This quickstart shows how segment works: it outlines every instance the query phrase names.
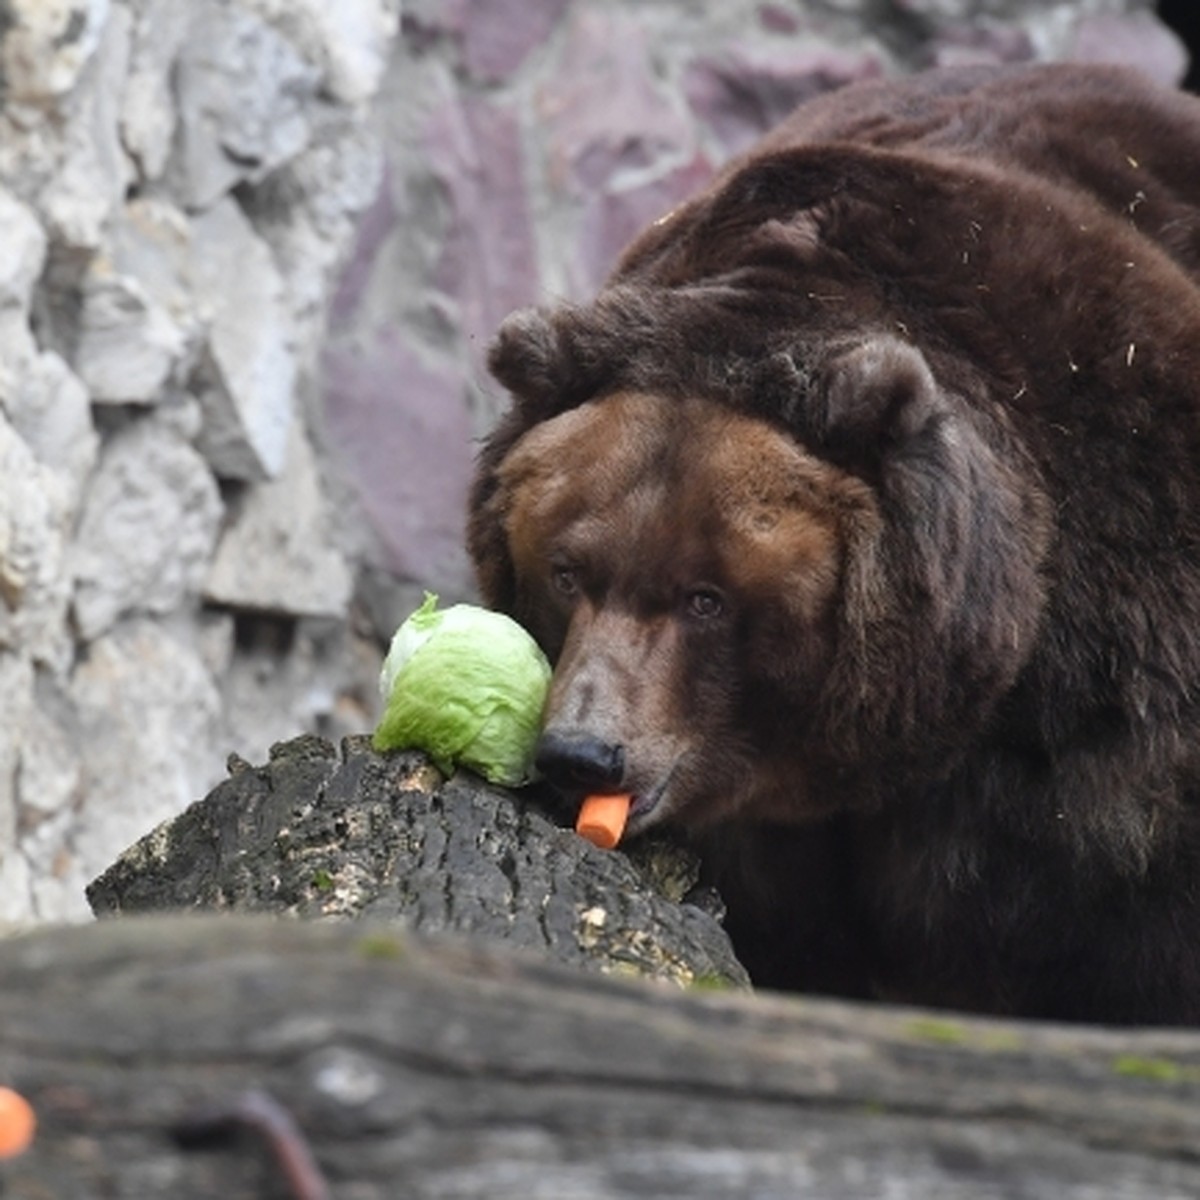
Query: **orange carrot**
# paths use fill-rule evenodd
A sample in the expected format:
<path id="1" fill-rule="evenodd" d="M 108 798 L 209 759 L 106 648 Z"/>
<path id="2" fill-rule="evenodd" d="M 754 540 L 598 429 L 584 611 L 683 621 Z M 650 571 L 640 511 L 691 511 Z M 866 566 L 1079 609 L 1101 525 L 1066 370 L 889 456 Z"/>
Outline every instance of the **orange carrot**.
<path id="1" fill-rule="evenodd" d="M 25 1098 L 12 1089 L 0 1086 L 0 1159 L 15 1157 L 27 1150 L 33 1140 L 37 1123 L 33 1108 Z"/>
<path id="2" fill-rule="evenodd" d="M 623 833 L 633 796 L 626 794 L 597 794 L 588 796 L 584 799 L 576 823 L 576 831 L 583 837 L 601 849 L 612 849 L 618 844 Z"/>

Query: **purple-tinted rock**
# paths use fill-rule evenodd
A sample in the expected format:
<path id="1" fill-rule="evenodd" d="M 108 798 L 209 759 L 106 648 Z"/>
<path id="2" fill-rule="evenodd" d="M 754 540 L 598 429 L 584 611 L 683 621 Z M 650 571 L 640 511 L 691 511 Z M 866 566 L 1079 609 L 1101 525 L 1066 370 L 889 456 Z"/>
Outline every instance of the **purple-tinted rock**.
<path id="1" fill-rule="evenodd" d="M 430 365 L 396 333 L 380 335 L 367 347 L 343 344 L 329 347 L 323 356 L 325 419 L 329 439 L 387 560 L 382 565 L 397 574 L 439 585 L 465 577 L 462 549 L 466 499 L 473 458 L 473 435 L 460 372 Z"/>
<path id="2" fill-rule="evenodd" d="M 759 6 L 758 13 L 759 22 L 763 28 L 771 32 L 789 34 L 796 33 L 800 27 L 800 23 L 795 13 L 780 4 L 766 3 Z"/>
<path id="3" fill-rule="evenodd" d="M 1072 61 L 1118 63 L 1138 68 L 1158 82 L 1170 86 L 1178 85 L 1187 73 L 1190 57 L 1179 37 L 1150 12 L 1141 11 L 1127 14 L 1100 14 L 1083 19 L 1076 30 L 1073 44 L 1066 55 Z"/>
<path id="4" fill-rule="evenodd" d="M 895 8 L 901 12 L 923 17 L 933 21 L 945 20 L 952 21 L 966 21 L 978 17 L 981 6 L 978 0 L 890 0 Z"/>
<path id="5" fill-rule="evenodd" d="M 599 287 L 612 269 L 620 253 L 640 231 L 698 191 L 713 176 L 714 168 L 705 155 L 697 154 L 690 162 L 644 185 L 619 191 L 598 193 L 589 204 L 583 220 L 578 256 L 579 270 L 578 291 L 589 295 Z"/>
<path id="6" fill-rule="evenodd" d="M 928 66 L 944 67 L 1031 61 L 1035 55 L 1035 48 L 1027 32 L 1021 28 L 980 23 L 953 27 L 940 31 L 931 41 L 928 53 Z"/>
<path id="7" fill-rule="evenodd" d="M 392 171 L 389 165 L 385 164 L 376 197 L 360 217 L 353 246 L 330 304 L 330 321 L 335 329 L 353 318 L 374 270 L 378 254 L 395 226 L 398 214 L 393 192 Z"/>
<path id="8" fill-rule="evenodd" d="M 668 156 L 677 156 L 690 140 L 687 125 L 654 82 L 645 23 L 628 13 L 583 9 L 573 15 L 562 55 L 551 78 L 539 90 L 537 108 L 548 148 L 549 185 L 586 194 L 605 185 L 622 172 L 646 170 Z"/>
<path id="9" fill-rule="evenodd" d="M 464 65 L 472 76 L 486 82 L 503 81 L 519 67 L 531 50 L 544 42 L 567 9 L 570 0 L 466 0 L 466 17 L 462 31 Z"/>
<path id="10" fill-rule="evenodd" d="M 698 118 L 711 128 L 730 155 L 744 149 L 807 98 L 851 82 L 881 75 L 884 67 L 878 54 L 871 48 L 843 49 L 818 43 L 802 42 L 786 47 L 737 47 L 721 54 L 696 59 L 688 66 L 684 82 L 685 95 Z"/>
<path id="11" fill-rule="evenodd" d="M 433 116 L 425 136 L 427 156 L 450 201 L 449 223 L 434 274 L 434 284 L 455 302 L 460 327 L 477 360 L 501 319 L 515 308 L 532 302 L 538 291 L 536 249 L 523 171 L 520 131 L 514 114 L 480 97 L 464 96 L 459 104 L 446 104 Z"/>
<path id="12" fill-rule="evenodd" d="M 440 37 L 451 37 L 458 45 L 460 62 L 470 76 L 484 83 L 502 82 L 519 69 L 530 52 L 547 39 L 569 5 L 570 0 L 417 0 L 406 7 L 403 18 L 404 37 L 410 48 L 422 53 Z"/>

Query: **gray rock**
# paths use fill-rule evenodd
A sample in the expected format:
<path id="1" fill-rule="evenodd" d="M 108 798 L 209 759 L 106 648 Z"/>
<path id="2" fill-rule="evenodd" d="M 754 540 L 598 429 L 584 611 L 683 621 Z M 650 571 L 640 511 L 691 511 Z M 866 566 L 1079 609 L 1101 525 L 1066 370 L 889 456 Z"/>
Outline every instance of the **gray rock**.
<path id="1" fill-rule="evenodd" d="M 323 334 L 331 294 L 355 234 L 359 217 L 376 196 L 384 169 L 377 138 L 347 113 L 338 120 L 327 120 L 311 145 L 257 186 L 246 189 L 242 196 L 246 212 L 256 231 L 269 246 L 285 283 L 290 312 L 313 336 L 299 339 L 314 358 L 317 347 L 312 343 Z"/>
<path id="2" fill-rule="evenodd" d="M 222 606 L 300 616 L 345 617 L 352 588 L 352 578 L 341 551 L 334 542 L 312 447 L 298 425 L 292 427 L 286 463 L 278 478 L 249 488 L 234 506 L 209 570 L 204 590 L 207 600 Z"/>
<path id="3" fill-rule="evenodd" d="M 401 0 L 340 0 L 335 5 L 324 0 L 243 0 L 247 7 L 286 35 L 305 59 L 320 69 L 322 91 L 338 101 L 350 105 L 359 105 L 374 95 L 388 61 L 393 37 L 398 29 Z"/>
<path id="4" fill-rule="evenodd" d="M 267 765 L 256 769 L 235 759 L 230 777 L 182 816 L 145 836 L 88 888 L 88 897 L 97 914 L 141 912 L 173 908 L 272 911 L 307 917 L 399 919 L 424 932 L 456 932 L 524 947 L 581 967 L 688 983 L 699 981 L 746 987 L 747 979 L 716 919 L 681 899 L 696 866 L 682 851 L 663 845 L 643 848 L 642 867 L 624 853 L 597 850 L 553 821 L 534 795 L 518 799 L 463 772 L 445 781 L 421 754 L 376 755 L 364 739 L 347 739 L 339 754 L 330 743 L 310 737 L 275 746 Z"/>
<path id="5" fill-rule="evenodd" d="M 74 810 L 67 810 L 41 820 L 33 819 L 18 843 L 19 857 L 27 872 L 28 914 L 39 923 L 86 922 L 92 917 L 84 894 L 90 874 L 83 867 L 77 849 L 77 819 Z"/>
<path id="6" fill-rule="evenodd" d="M 236 653 L 229 653 L 219 670 L 228 748 L 255 762 L 262 758 L 272 744 L 294 736 L 298 730 L 317 730 L 334 739 L 372 727 L 378 716 L 379 643 L 336 619 L 282 617 L 242 611 L 236 619 Z M 213 629 L 213 649 L 220 654 L 219 630 Z"/>
<path id="7" fill-rule="evenodd" d="M 0 265 L 0 308 L 28 310 L 33 288 L 44 267 L 46 250 L 46 235 L 32 210 L 6 189 L 0 188 L 0 242 L 6 250 Z"/>
<path id="8" fill-rule="evenodd" d="M 178 54 L 188 35 L 190 0 L 132 0 L 131 6 L 135 14 L 128 75 L 121 107 L 121 136 L 143 179 L 156 180 L 163 174 L 170 153 L 178 118 L 172 90 L 172 76 Z"/>
<path id="9" fill-rule="evenodd" d="M 219 693 L 200 656 L 189 643 L 150 618 L 127 620 L 89 645 L 70 679 L 68 694 L 77 714 L 81 777 L 81 802 L 71 838 L 73 853 L 72 872 L 93 876 L 136 838 L 180 811 L 215 783 L 221 743 Z M 130 766 L 136 763 L 136 779 L 131 779 Z"/>
<path id="10" fill-rule="evenodd" d="M 321 75 L 278 30 L 240 4 L 210 0 L 193 0 L 191 22 L 175 68 L 178 109 L 177 137 L 166 176 L 187 209 L 205 209 L 241 182 L 258 180 L 299 152 L 310 138 L 309 109 L 314 103 Z"/>
<path id="11" fill-rule="evenodd" d="M 79 732 L 69 701 L 60 686 L 42 672 L 32 679 L 33 691 L 19 747 L 20 768 L 16 776 L 16 793 L 29 827 L 46 818 L 66 814 L 82 799 L 80 753 L 78 747 Z"/>
<path id="12" fill-rule="evenodd" d="M 19 767 L 16 777 L 16 794 L 21 816 L 16 849 L 28 872 L 26 903 L 39 920 L 82 920 L 88 915 L 83 892 L 86 879 L 79 867 L 74 847 L 75 811 L 85 800 L 81 757 L 78 747 L 79 733 L 72 709 L 60 689 L 45 676 L 35 679 L 33 703 L 27 710 L 21 737 Z"/>
<path id="13" fill-rule="evenodd" d="M 0 853 L 0 934 L 32 926 L 35 914 L 33 908 L 32 893 L 35 881 L 28 861 L 11 842 Z"/>
<path id="14" fill-rule="evenodd" d="M 53 472 L 40 464 L 6 418 L 0 413 L 0 649 L 16 649 L 42 662 L 60 663 L 70 654 L 65 619 L 70 588 L 65 559 L 65 512 L 60 485 Z"/>
<path id="15" fill-rule="evenodd" d="M 152 403 L 158 400 L 177 363 L 181 360 L 186 344 L 184 332 L 150 296 L 135 276 L 112 274 L 102 262 L 90 272 L 82 287 L 79 331 L 74 367 L 97 403 Z"/>
<path id="16" fill-rule="evenodd" d="M 5 33 L 0 60 L 8 99 L 19 104 L 41 105 L 53 102 L 71 91 L 99 44 L 111 10 L 110 0 L 62 0 L 56 4 L 42 0 L 9 0 L 5 7 Z"/>
<path id="17" fill-rule="evenodd" d="M 142 294 L 139 307 L 145 307 L 145 316 L 138 319 L 141 327 L 153 336 L 148 352 L 151 359 L 171 358 L 171 367 L 163 379 L 181 380 L 193 373 L 217 309 L 225 302 L 216 291 L 216 272 L 201 266 L 199 291 L 193 277 L 196 256 L 192 223 L 182 210 L 160 195 L 133 197 L 115 213 L 110 227 L 107 253 L 93 260 L 80 281 L 86 306 L 87 292 L 94 286 L 117 279 L 130 281 Z M 226 279 L 227 290 L 233 290 L 232 282 Z"/>
<path id="18" fill-rule="evenodd" d="M 93 252 L 101 246 L 107 222 L 119 205 L 135 173 L 120 140 L 120 106 L 128 65 L 132 19 L 127 9 L 119 5 L 109 11 L 101 29 L 99 41 L 67 103 L 62 164 L 39 196 L 39 207 L 49 226 L 52 238 L 66 246 Z"/>
<path id="19" fill-rule="evenodd" d="M 126 613 L 169 613 L 199 594 L 217 539 L 223 510 L 217 486 L 203 459 L 181 437 L 151 420 L 138 420 L 107 441 L 86 493 L 82 515 L 71 552 L 75 582 L 74 615 L 81 638 L 90 641 L 111 628 Z"/>
<path id="20" fill-rule="evenodd" d="M 52 474 L 43 476 L 43 485 L 56 495 L 55 505 L 64 528 L 74 522 L 82 489 L 95 458 L 97 442 L 86 389 L 56 353 L 40 351 L 29 327 L 29 309 L 32 293 L 45 265 L 46 236 L 31 209 L 0 187 L 0 243 L 7 249 L 0 270 L 0 408 L 40 465 L 51 469 Z"/>
<path id="21" fill-rule="evenodd" d="M 118 207 L 109 225 L 106 252 L 93 257 L 73 287 L 73 332 L 70 339 L 75 367 L 89 387 L 93 399 L 100 404 L 158 404 L 167 399 L 194 370 L 214 318 L 212 268 L 202 275 L 206 286 L 198 296 L 193 277 L 193 229 L 184 212 L 160 196 L 138 197 Z"/>
<path id="22" fill-rule="evenodd" d="M 193 221 L 188 270 L 198 313 L 207 326 L 207 344 L 202 356 L 199 387 L 206 420 L 198 447 L 221 478 L 260 480 L 274 477 L 282 470 L 295 409 L 293 394 L 296 382 L 293 326 L 284 286 L 269 249 L 233 200 L 225 199 Z"/>
<path id="23" fill-rule="evenodd" d="M 38 353 L 27 329 L 23 325 L 0 334 L 0 353 L 10 370 L 11 391 L 0 385 L 0 406 L 9 410 L 13 426 L 39 463 L 52 471 L 65 529 L 74 526 L 88 477 L 98 455 L 99 439 L 92 421 L 89 397 L 82 383 L 55 352 Z"/>
<path id="24" fill-rule="evenodd" d="M 23 735 L 32 706 L 33 678 L 32 665 L 26 655 L 0 648 L 0 694 L 3 698 L 4 718 L 0 723 L 0 922 L 15 921 L 28 916 L 30 893 L 28 865 L 17 850 L 17 797 L 16 790 Z M 3 596 L 0 594 L 0 612 L 3 608 Z"/>

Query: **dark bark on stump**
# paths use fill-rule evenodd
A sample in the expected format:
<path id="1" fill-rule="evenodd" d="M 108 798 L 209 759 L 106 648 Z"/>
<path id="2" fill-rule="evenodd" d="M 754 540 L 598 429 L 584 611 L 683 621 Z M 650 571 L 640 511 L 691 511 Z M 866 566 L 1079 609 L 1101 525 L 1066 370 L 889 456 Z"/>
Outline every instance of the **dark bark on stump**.
<path id="1" fill-rule="evenodd" d="M 519 797 L 463 772 L 446 781 L 421 754 L 375 754 L 365 739 L 347 739 L 340 751 L 321 739 L 306 736 L 273 748 L 270 762 L 259 769 L 235 762 L 230 778 L 181 816 L 142 839 L 87 890 L 98 915 L 196 908 L 277 912 L 306 917 L 364 917 L 404 921 L 409 927 L 431 932 L 453 931 L 540 951 L 564 963 L 687 983 L 704 980 L 744 986 L 749 982 L 715 916 L 693 903 L 679 903 L 695 880 L 697 863 L 686 851 L 663 840 L 636 846 L 630 854 L 601 852 L 558 824 L 533 790 Z"/>

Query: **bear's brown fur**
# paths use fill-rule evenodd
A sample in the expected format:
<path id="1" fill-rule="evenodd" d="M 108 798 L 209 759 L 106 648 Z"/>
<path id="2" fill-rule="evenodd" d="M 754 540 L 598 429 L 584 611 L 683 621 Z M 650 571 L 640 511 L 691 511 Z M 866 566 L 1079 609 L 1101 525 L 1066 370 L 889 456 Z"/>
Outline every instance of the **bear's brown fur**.
<path id="1" fill-rule="evenodd" d="M 694 833 L 728 902 L 733 940 L 759 983 L 1058 1018 L 1198 1023 L 1200 1003 L 1200 104 L 1116 68 L 965 69 L 847 89 L 810 102 L 700 195 L 643 233 L 593 303 L 517 313 L 500 329 L 490 364 L 516 401 L 483 449 L 474 488 L 468 540 L 485 600 L 522 620 L 557 661 L 540 762 L 566 793 L 625 789 L 635 794 L 632 831 L 666 820 Z"/>

